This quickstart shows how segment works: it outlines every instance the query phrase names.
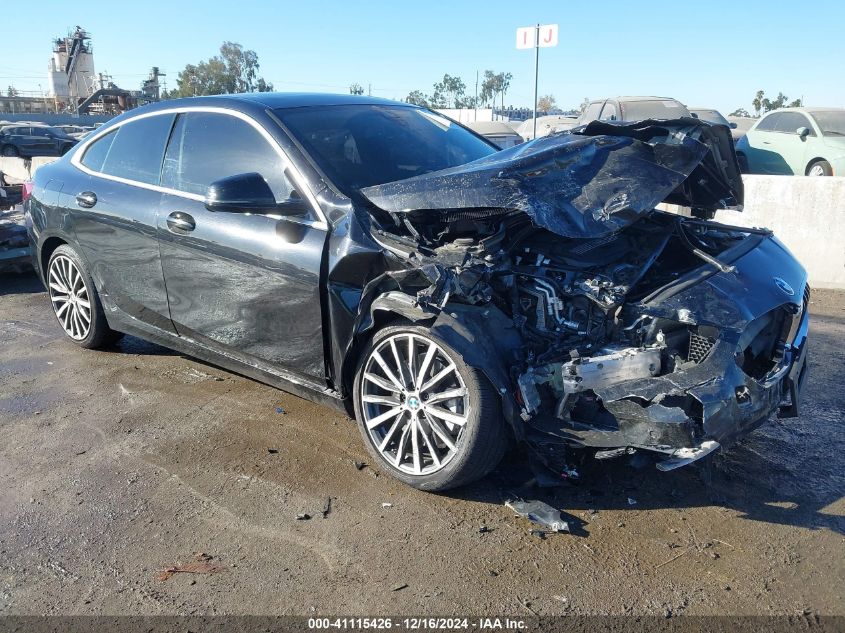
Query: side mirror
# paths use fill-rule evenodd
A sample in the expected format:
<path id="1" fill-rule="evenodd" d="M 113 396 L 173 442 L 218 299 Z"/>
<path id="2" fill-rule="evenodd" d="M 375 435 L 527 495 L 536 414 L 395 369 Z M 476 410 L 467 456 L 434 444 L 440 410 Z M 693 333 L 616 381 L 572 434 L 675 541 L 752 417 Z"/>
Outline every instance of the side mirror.
<path id="1" fill-rule="evenodd" d="M 807 127 L 802 127 L 804 126 L 797 128 L 796 132 L 802 140 L 806 138 L 810 133 L 810 129 Z"/>
<path id="2" fill-rule="evenodd" d="M 207 189 L 205 199 L 205 206 L 209 211 L 218 212 L 293 215 L 302 215 L 308 212 L 307 203 L 294 192 L 288 200 L 278 203 L 269 185 L 261 175 L 254 172 L 250 172 L 221 179 L 212 183 Z"/>
<path id="3" fill-rule="evenodd" d="M 730 129 L 737 129 L 737 127 L 738 127 L 736 122 L 730 122 L 729 125 Z"/>

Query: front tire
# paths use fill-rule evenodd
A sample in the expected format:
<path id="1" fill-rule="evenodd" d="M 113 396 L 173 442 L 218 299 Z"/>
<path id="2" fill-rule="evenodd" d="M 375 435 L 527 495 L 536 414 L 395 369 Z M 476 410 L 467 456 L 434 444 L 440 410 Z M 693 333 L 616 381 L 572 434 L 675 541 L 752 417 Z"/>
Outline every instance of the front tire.
<path id="1" fill-rule="evenodd" d="M 806 174 L 808 176 L 832 176 L 833 172 L 832 167 L 829 162 L 821 159 L 810 164 L 807 169 Z"/>
<path id="2" fill-rule="evenodd" d="M 354 405 L 360 431 L 368 450 L 383 471 L 413 487 L 429 491 L 447 490 L 481 478 L 498 465 L 507 447 L 507 437 L 498 394 L 481 371 L 464 363 L 460 353 L 426 328 L 412 325 L 386 327 L 375 334 L 362 353 L 354 381 Z"/>
<path id="3" fill-rule="evenodd" d="M 66 244 L 57 247 L 50 257 L 45 277 L 52 307 L 59 324 L 67 336 L 75 343 L 83 348 L 94 349 L 103 347 L 117 340 L 121 335 L 109 327 L 98 295 L 92 279 L 88 273 L 82 260 L 73 248 Z"/>

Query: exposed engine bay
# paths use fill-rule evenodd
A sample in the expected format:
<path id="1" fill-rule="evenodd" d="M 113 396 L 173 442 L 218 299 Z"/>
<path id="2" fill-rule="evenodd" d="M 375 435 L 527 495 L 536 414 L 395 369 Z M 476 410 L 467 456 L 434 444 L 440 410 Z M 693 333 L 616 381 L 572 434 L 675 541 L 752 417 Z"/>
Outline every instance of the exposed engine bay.
<path id="1" fill-rule="evenodd" d="M 504 410 L 516 432 L 561 468 L 566 446 L 596 447 L 600 459 L 644 448 L 666 457 L 657 467 L 667 470 L 695 461 L 759 423 L 780 407 L 793 415 L 803 371 L 807 294 L 806 275 L 799 265 L 781 274 L 805 293 L 791 298 L 777 293 L 767 271 L 783 250 L 768 231 L 727 226 L 708 220 L 716 208 L 741 201 L 741 183 L 731 167 L 732 151 L 700 124 L 682 120 L 674 125 L 645 122 L 622 129 L 634 142 L 602 141 L 608 125 L 596 125 L 581 132 L 546 141 L 547 149 L 507 150 L 488 160 L 362 191 L 375 205 L 373 239 L 396 258 L 396 269 L 368 288 L 384 304 L 400 293 L 411 297 L 408 318 L 433 319 L 443 336 L 462 336 L 484 348 L 475 360 L 503 395 Z M 602 178 L 603 169 L 613 173 L 615 152 L 622 152 L 629 167 L 634 154 L 653 163 L 635 178 Z M 688 203 L 696 217 L 684 217 L 653 209 L 664 198 Z M 590 179 L 576 188 L 570 180 L 590 157 Z M 557 196 L 555 208 L 533 201 L 530 191 L 544 191 L 543 201 Z M 744 295 L 757 283 L 762 289 L 754 301 Z"/>

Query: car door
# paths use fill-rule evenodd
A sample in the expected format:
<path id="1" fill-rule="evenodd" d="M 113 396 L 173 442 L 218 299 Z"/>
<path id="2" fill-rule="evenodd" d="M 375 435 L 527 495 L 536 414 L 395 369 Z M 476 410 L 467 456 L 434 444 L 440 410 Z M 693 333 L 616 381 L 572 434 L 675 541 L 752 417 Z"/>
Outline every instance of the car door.
<path id="1" fill-rule="evenodd" d="M 27 154 L 30 156 L 44 156 L 59 155 L 56 139 L 51 135 L 49 130 L 45 127 L 39 127 L 33 126 L 30 130 L 30 135 L 28 141 L 29 145 Z"/>
<path id="2" fill-rule="evenodd" d="M 787 173 L 786 163 L 777 151 L 777 146 L 780 138 L 775 128 L 782 114 L 781 112 L 775 112 L 765 116 L 758 124 L 747 133 L 746 138 L 747 143 L 746 156 L 751 172 L 762 174 L 780 174 Z"/>
<path id="3" fill-rule="evenodd" d="M 808 118 L 802 113 L 793 111 L 781 112 L 774 129 L 777 134 L 774 145 L 776 151 L 785 161 L 789 173 L 796 175 L 805 175 L 805 170 L 808 160 L 814 157 L 810 148 L 816 137 L 815 131 Z M 804 137 L 798 135 L 797 130 L 803 127 L 809 129 L 809 134 Z"/>
<path id="4" fill-rule="evenodd" d="M 204 205 L 204 195 L 209 185 L 223 178 L 257 172 L 268 182 L 277 201 L 311 196 L 275 139 L 255 120 L 234 111 L 188 111 L 178 116 L 166 153 L 161 184 L 172 192 L 162 196 L 158 227 L 163 268 L 172 319 L 179 334 L 247 362 L 269 364 L 307 377 L 325 379 L 325 370 L 320 289 L 320 268 L 328 229 L 315 204 L 310 205 L 310 215 L 295 218 L 231 212 L 211 212 Z"/>
<path id="5" fill-rule="evenodd" d="M 71 162 L 80 170 L 79 178 L 63 187 L 61 204 L 70 209 L 76 237 L 107 310 L 118 309 L 124 316 L 172 333 L 176 332 L 170 320 L 157 236 L 157 215 L 162 194 L 159 186 L 162 161 L 169 134 L 175 118 L 175 114 L 158 114 L 129 120 L 88 142 Z"/>

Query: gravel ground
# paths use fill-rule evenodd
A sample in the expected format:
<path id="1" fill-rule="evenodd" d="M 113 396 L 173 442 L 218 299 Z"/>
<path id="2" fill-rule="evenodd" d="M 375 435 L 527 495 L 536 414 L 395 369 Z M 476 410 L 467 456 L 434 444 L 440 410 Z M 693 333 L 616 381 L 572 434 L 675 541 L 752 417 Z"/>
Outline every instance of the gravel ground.
<path id="1" fill-rule="evenodd" d="M 584 462 L 580 485 L 554 489 L 533 488 L 523 454 L 516 451 L 485 481 L 442 496 L 418 492 L 355 462 L 368 460 L 355 425 L 339 413 L 128 336 L 110 351 L 82 351 L 63 337 L 34 276 L 0 276 L 0 614 L 427 614 L 653 614 L 845 614 L 845 437 L 842 432 L 845 374 L 845 292 L 815 291 L 812 307 L 811 373 L 801 418 L 772 421 L 717 457 L 707 477 L 694 468 L 664 474 L 636 461 Z M 502 503 L 516 496 L 550 502 L 569 514 L 574 533 L 538 537 Z M 158 575 L 169 566 L 200 562 L 219 565 L 219 573 Z"/>

